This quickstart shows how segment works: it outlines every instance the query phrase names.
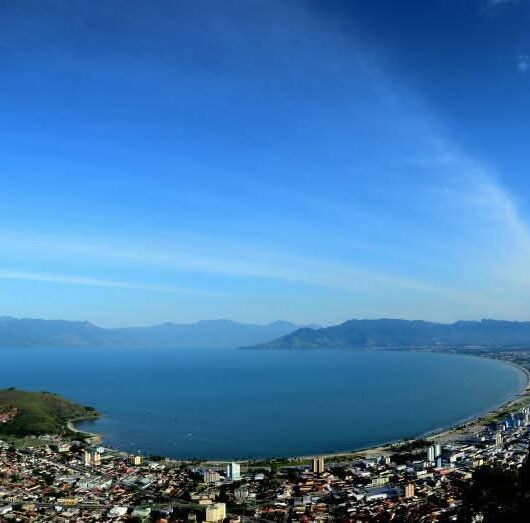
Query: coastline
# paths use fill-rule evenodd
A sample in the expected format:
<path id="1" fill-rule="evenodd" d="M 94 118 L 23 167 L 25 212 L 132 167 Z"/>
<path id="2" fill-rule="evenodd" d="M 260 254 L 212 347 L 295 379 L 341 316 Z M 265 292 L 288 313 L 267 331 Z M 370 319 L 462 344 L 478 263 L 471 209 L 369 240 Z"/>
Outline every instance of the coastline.
<path id="1" fill-rule="evenodd" d="M 530 371 L 524 367 L 512 361 L 500 360 L 486 356 L 486 358 L 510 365 L 522 372 L 526 379 L 526 383 L 522 389 L 512 398 L 498 406 L 486 412 L 475 415 L 448 426 L 434 429 L 407 440 L 397 440 L 367 447 L 349 452 L 334 452 L 326 454 L 318 455 L 320 457 L 329 458 L 370 456 L 387 454 L 395 451 L 394 445 L 401 443 L 405 443 L 420 439 L 424 439 L 434 443 L 443 443 L 447 440 L 460 434 L 478 429 L 481 426 L 490 423 L 500 417 L 507 416 L 512 412 L 526 405 L 530 404 Z M 303 456 L 289 459 L 309 460 L 317 457 L 317 455 Z M 472 355 L 466 354 L 465 356 L 476 358 L 480 358 L 485 356 Z M 456 353 L 461 356 L 464 354 Z"/>
<path id="2" fill-rule="evenodd" d="M 86 440 L 92 444 L 96 444 L 102 442 L 102 435 L 94 433 L 79 429 L 75 427 L 75 423 L 79 422 L 88 421 L 93 421 L 97 419 L 97 417 L 78 417 L 70 419 L 66 422 L 67 429 L 75 433 L 82 434 Z"/>
<path id="3" fill-rule="evenodd" d="M 511 366 L 522 372 L 525 378 L 526 382 L 516 395 L 499 405 L 485 412 L 478 413 L 444 427 L 437 428 L 405 440 L 398 439 L 384 442 L 353 450 L 336 451 L 318 454 L 302 455 L 295 455 L 272 458 L 239 459 L 235 461 L 251 465 L 264 462 L 275 463 L 284 463 L 291 464 L 309 461 L 315 457 L 322 457 L 332 459 L 342 458 L 347 459 L 395 453 L 397 444 L 423 439 L 432 442 L 443 443 L 464 433 L 475 430 L 500 417 L 506 416 L 511 412 L 530 404 L 530 373 L 528 369 L 512 361 L 484 356 L 451 352 L 443 352 L 447 355 L 456 355 L 472 357 L 481 357 L 494 360 Z M 77 429 L 74 423 L 96 419 L 84 417 L 68 420 L 67 425 L 72 432 L 83 434 L 91 444 L 102 443 L 103 435 L 83 430 Z M 198 460 L 203 464 L 225 464 L 234 460 L 228 459 L 215 459 L 213 460 Z M 180 462 L 188 462 L 192 460 L 183 458 L 165 458 L 169 460 Z"/>
<path id="4" fill-rule="evenodd" d="M 530 371 L 524 367 L 512 361 L 502 360 L 495 358 L 484 356 L 456 353 L 446 353 L 442 354 L 484 358 L 494 360 L 511 366 L 522 372 L 526 379 L 526 383 L 515 396 L 488 411 L 469 416 L 450 425 L 429 431 L 404 440 L 394 440 L 372 445 L 351 451 L 338 451 L 316 454 L 280 457 L 268 459 L 237 460 L 250 465 L 266 461 L 271 463 L 278 462 L 294 463 L 299 462 L 308 462 L 317 457 L 321 457 L 326 459 L 341 458 L 346 459 L 386 455 L 396 452 L 395 445 L 423 439 L 430 442 L 443 444 L 449 439 L 464 433 L 475 430 L 484 425 L 490 423 L 500 417 L 506 416 L 513 412 L 530 404 Z M 227 464 L 232 460 L 204 460 L 204 464 Z"/>
<path id="5" fill-rule="evenodd" d="M 501 360 L 494 358 L 487 358 L 507 364 L 522 372 L 526 379 L 526 384 L 515 396 L 492 409 L 469 417 L 447 426 L 432 430 L 404 440 L 396 440 L 370 446 L 352 451 L 327 453 L 284 458 L 286 460 L 310 460 L 316 457 L 331 458 L 337 458 L 341 457 L 348 458 L 367 457 L 375 455 L 384 455 L 395 451 L 395 445 L 416 440 L 424 439 L 430 442 L 443 444 L 449 439 L 463 433 L 475 430 L 501 417 L 507 416 L 512 412 L 530 404 L 530 371 L 524 367 L 512 361 Z M 474 357 L 484 357 L 482 356 L 465 354 L 465 356 Z M 463 355 L 458 353 L 448 353 L 455 355 Z"/>
<path id="6" fill-rule="evenodd" d="M 437 442 L 441 441 L 446 437 L 454 434 L 461 430 L 473 430 L 477 427 L 490 423 L 498 419 L 506 416 L 524 406 L 530 404 L 530 371 L 524 367 L 512 361 L 501 360 L 494 358 L 487 358 L 507 364 L 519 370 L 525 376 L 526 382 L 525 386 L 518 392 L 516 396 L 487 412 L 471 417 L 449 427 L 444 427 L 439 430 L 430 431 L 420 436 L 428 440 Z M 482 357 L 480 356 L 470 356 L 473 357 Z"/>

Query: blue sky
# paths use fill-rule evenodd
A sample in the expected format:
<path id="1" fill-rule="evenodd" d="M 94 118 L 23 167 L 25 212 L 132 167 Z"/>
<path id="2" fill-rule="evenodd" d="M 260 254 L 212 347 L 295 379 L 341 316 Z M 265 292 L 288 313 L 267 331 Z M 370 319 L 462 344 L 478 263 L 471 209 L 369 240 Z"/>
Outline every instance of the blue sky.
<path id="1" fill-rule="evenodd" d="M 262 323 L 278 319 L 329 324 L 352 318 L 395 317 L 447 321 L 488 317 L 530 320 L 530 189 L 528 182 L 530 115 L 530 4 L 527 0 L 339 1 L 212 0 L 91 2 L 42 1 L 0 2 L 0 315 L 84 319 L 109 326 L 224 317 Z"/>

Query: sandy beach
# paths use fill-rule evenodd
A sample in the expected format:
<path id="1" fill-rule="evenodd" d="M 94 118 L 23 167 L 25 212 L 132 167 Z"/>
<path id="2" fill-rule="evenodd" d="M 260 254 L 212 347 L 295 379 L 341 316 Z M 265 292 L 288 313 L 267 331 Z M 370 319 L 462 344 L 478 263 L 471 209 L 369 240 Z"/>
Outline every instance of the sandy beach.
<path id="1" fill-rule="evenodd" d="M 94 418 L 75 418 L 67 422 L 67 426 L 69 430 L 76 433 L 83 434 L 88 440 L 91 444 L 99 444 L 102 440 L 102 436 L 98 434 L 80 430 L 75 427 L 75 423 L 85 421 L 93 419 Z"/>

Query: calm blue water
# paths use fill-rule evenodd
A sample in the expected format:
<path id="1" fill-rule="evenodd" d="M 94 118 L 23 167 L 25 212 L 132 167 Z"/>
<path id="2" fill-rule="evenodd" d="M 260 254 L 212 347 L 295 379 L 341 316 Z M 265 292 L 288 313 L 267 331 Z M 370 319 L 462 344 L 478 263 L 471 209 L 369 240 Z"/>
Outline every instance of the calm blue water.
<path id="1" fill-rule="evenodd" d="M 94 406 L 105 415 L 101 420 L 83 424 L 79 427 L 103 434 L 105 444 L 126 450 L 177 457 L 234 458 L 311 454 L 353 449 L 423 433 L 486 411 L 508 400 L 526 385 L 525 375 L 514 367 L 491 360 L 449 355 L 406 352 L 318 351 L 298 352 L 217 350 L 117 349 L 1 349 L 1 386 L 53 391 L 83 404 Z"/>

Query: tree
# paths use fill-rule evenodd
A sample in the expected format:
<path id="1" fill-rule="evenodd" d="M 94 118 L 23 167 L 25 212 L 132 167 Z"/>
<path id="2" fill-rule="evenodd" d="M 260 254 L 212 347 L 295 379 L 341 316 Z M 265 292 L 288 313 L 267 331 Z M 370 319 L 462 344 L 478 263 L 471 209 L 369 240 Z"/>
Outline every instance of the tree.
<path id="1" fill-rule="evenodd" d="M 464 503 L 461 513 L 461 518 L 465 521 L 471 521 L 475 515 L 482 514 L 484 518 L 484 523 L 525 522 L 530 521 L 530 459 L 528 455 L 521 468 L 517 470 L 509 469 L 498 466 L 487 466 L 479 467 L 474 473 L 470 486 L 464 490 Z"/>

